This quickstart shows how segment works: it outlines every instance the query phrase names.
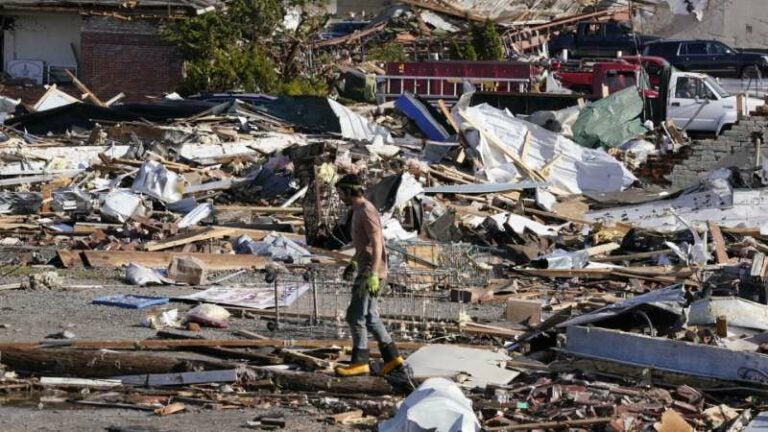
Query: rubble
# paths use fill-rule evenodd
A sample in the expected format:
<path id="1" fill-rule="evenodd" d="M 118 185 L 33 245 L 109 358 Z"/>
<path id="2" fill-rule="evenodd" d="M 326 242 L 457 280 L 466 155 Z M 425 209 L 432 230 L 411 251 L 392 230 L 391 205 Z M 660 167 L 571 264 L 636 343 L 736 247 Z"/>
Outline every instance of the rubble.
<path id="1" fill-rule="evenodd" d="M 294 430 L 377 428 L 383 431 L 448 430 L 758 430 L 763 427 L 768 367 L 768 229 L 762 117 L 745 117 L 722 137 L 694 140 L 672 124 L 647 116 L 647 100 L 633 86 L 604 96 L 552 93 L 550 69 L 538 31 L 582 18 L 588 2 L 556 1 L 482 3 L 406 1 L 354 34 L 314 42 L 318 62 L 327 53 L 346 74 L 338 96 L 279 96 L 238 93 L 165 98 L 141 103 L 105 102 L 73 75 L 72 83 L 86 96 L 78 98 L 53 85 L 32 105 L 5 95 L 0 102 L 0 270 L 3 323 L 0 327 L 0 401 L 21 400 L 44 412 L 62 408 L 139 411 L 150 425 L 174 425 L 201 414 L 226 417 L 237 427 Z M 366 195 L 381 214 L 389 274 L 378 312 L 405 357 L 405 367 L 385 376 L 335 377 L 334 366 L 351 358 L 344 318 L 352 287 L 341 272 L 351 258 L 349 215 L 334 186 L 350 172 L 364 179 Z M 368 64 L 340 51 L 354 42 L 358 52 L 389 37 L 411 50 L 465 37 L 466 30 L 490 17 L 503 32 L 513 63 L 526 77 L 498 83 L 522 93 L 482 92 L 482 77 L 433 76 L 426 95 L 418 93 L 423 83 L 390 74 L 404 63 Z M 679 190 L 663 189 L 651 181 L 666 176 L 696 179 Z M 381 347 L 370 343 L 372 371 L 382 370 Z M 706 153 L 724 138 L 728 152 Z M 600 9 L 586 15 L 600 20 L 611 15 Z"/>

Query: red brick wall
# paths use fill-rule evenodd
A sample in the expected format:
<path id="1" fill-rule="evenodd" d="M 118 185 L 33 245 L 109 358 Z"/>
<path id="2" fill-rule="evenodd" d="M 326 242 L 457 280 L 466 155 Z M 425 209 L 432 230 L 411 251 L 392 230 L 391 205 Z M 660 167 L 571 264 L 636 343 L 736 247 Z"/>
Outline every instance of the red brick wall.
<path id="1" fill-rule="evenodd" d="M 139 34 L 88 32 L 84 31 L 81 36 L 81 62 L 80 79 L 104 101 L 123 91 L 127 96 L 123 101 L 142 101 L 147 96 L 157 96 L 163 93 L 174 91 L 181 78 L 182 70 L 182 62 L 173 46 L 166 43 L 156 34 Z"/>

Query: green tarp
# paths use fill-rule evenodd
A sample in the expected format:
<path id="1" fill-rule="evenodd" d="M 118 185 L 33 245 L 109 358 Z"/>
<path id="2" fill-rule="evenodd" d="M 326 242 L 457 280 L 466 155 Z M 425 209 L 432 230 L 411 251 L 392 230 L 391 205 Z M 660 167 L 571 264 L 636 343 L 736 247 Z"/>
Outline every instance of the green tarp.
<path id="1" fill-rule="evenodd" d="M 647 131 L 641 122 L 641 116 L 644 106 L 644 101 L 640 96 L 636 87 L 629 87 L 590 104 L 583 108 L 572 128 L 574 141 L 583 146 L 591 148 L 606 147 L 615 147 L 622 144 L 638 135 L 643 134 Z"/>

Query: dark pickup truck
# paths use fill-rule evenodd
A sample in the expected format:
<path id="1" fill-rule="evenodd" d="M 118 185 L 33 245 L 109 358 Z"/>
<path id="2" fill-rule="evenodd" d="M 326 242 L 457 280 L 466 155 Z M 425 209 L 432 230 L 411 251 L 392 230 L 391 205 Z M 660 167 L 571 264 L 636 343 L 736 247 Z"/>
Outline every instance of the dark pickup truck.
<path id="1" fill-rule="evenodd" d="M 679 69 L 691 72 L 698 72 L 720 77 L 753 78 L 765 76 L 768 72 L 768 55 L 756 52 L 741 51 L 731 48 L 723 43 L 715 40 L 665 40 L 651 43 L 646 46 L 644 51 L 645 55 L 662 57 Z"/>
<path id="2" fill-rule="evenodd" d="M 659 39 L 655 37 L 643 35 L 633 32 L 631 27 L 627 22 L 607 21 L 605 22 L 579 22 L 574 32 L 562 33 L 548 42 L 548 48 L 551 56 L 555 56 L 567 49 L 571 58 L 592 57 L 616 57 L 619 52 L 625 55 L 631 55 L 640 54 L 646 44 Z"/>

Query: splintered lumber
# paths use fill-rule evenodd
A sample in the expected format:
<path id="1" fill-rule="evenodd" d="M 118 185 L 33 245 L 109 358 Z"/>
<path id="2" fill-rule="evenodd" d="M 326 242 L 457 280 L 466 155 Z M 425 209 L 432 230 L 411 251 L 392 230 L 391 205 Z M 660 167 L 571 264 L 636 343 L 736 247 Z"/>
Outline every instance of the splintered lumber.
<path id="1" fill-rule="evenodd" d="M 330 363 L 325 360 L 316 358 L 310 355 L 293 350 L 287 349 L 281 349 L 278 354 L 285 358 L 285 361 L 299 364 L 305 367 L 313 370 L 316 369 L 330 369 Z"/>
<path id="2" fill-rule="evenodd" d="M 121 375 L 168 373 L 180 371 L 191 371 L 196 368 L 223 369 L 222 365 L 213 362 L 184 360 L 169 357 L 144 354 L 116 352 L 94 351 L 84 351 L 68 348 L 46 349 L 23 349 L 1 348 L 2 363 L 14 370 L 39 374 L 88 378 L 105 378 Z"/>
<path id="3" fill-rule="evenodd" d="M 610 242 L 612 243 L 608 243 L 592 247 L 586 249 L 589 256 L 591 257 L 605 254 L 618 249 L 622 246 L 615 242 Z"/>
<path id="4" fill-rule="evenodd" d="M 258 375 L 257 379 L 269 378 L 277 386 L 283 389 L 295 391 L 308 391 L 312 392 L 323 391 L 334 393 L 349 394 L 384 395 L 393 394 L 394 390 L 386 379 L 376 376 L 339 377 L 334 375 L 315 372 L 300 372 L 258 368 L 253 370 Z"/>
<path id="5" fill-rule="evenodd" d="M 86 95 L 89 100 L 96 105 L 100 107 L 107 107 L 107 105 L 102 101 L 86 86 L 68 69 L 63 69 L 68 77 L 79 90 Z"/>
<path id="6" fill-rule="evenodd" d="M 187 256 L 196 258 L 202 261 L 209 270 L 236 270 L 246 268 L 254 268 L 262 269 L 271 261 L 267 258 L 251 255 L 217 254 L 173 252 L 145 252 L 123 251 L 83 251 L 87 264 L 97 268 L 121 267 L 132 263 L 151 268 L 167 268 L 174 257 L 181 256 Z"/>
<path id="7" fill-rule="evenodd" d="M 147 251 L 157 251 L 200 241 L 215 239 L 231 236 L 237 233 L 237 229 L 233 228 L 207 228 L 199 232 L 192 232 L 179 235 L 163 240 L 149 242 L 145 244 L 143 249 Z"/>
<path id="8" fill-rule="evenodd" d="M 161 408 L 155 409 L 154 413 L 160 416 L 169 415 L 178 412 L 183 411 L 187 408 L 183 403 L 175 402 Z"/>
<path id="9" fill-rule="evenodd" d="M 708 227 L 712 235 L 712 239 L 714 243 L 715 247 L 715 254 L 718 264 L 728 264 L 728 256 L 725 249 L 725 241 L 723 237 L 722 233 L 719 227 L 716 223 L 712 221 L 708 221 Z"/>
<path id="10" fill-rule="evenodd" d="M 278 207 L 256 206 L 227 205 L 216 205 L 216 212 L 239 211 L 244 211 L 261 214 L 266 213 L 298 214 L 303 213 L 303 207 Z"/>
<path id="11" fill-rule="evenodd" d="M 533 430 L 556 429 L 563 429 L 594 425 L 609 423 L 613 418 L 611 417 L 601 417 L 597 418 L 591 418 L 556 421 L 539 422 L 523 424 L 502 426 L 498 427 L 487 427 L 483 430 L 490 431 L 514 431 Z"/>

